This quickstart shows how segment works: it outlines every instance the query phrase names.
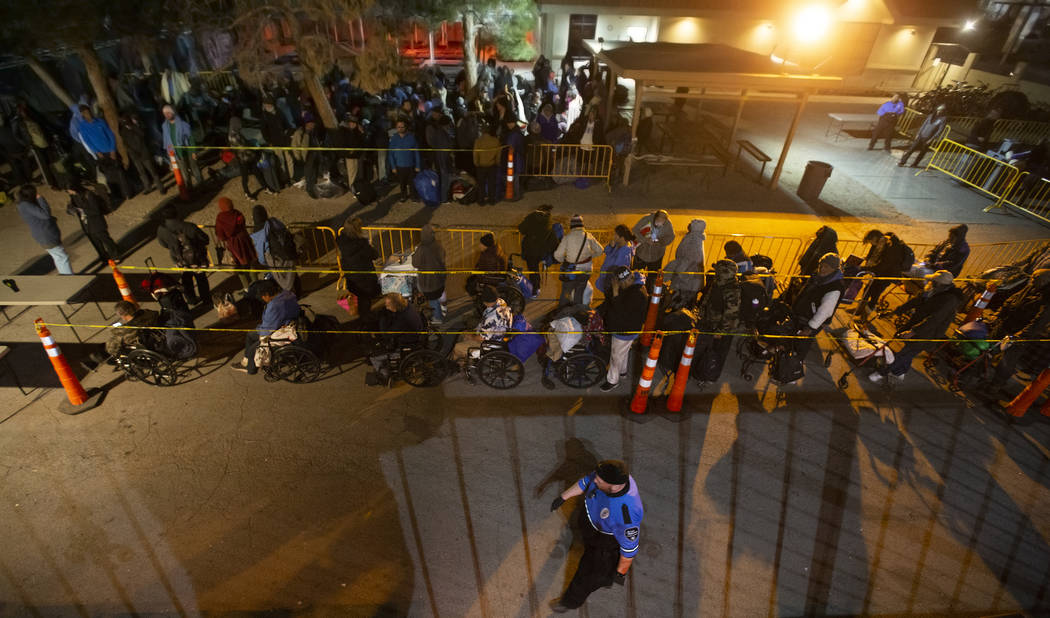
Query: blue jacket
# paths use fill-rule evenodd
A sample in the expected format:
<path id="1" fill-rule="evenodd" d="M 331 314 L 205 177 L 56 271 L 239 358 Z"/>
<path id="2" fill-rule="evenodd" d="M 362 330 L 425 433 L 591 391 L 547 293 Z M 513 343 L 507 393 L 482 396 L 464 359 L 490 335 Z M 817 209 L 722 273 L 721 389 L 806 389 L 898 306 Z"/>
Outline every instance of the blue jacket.
<path id="1" fill-rule="evenodd" d="M 253 243 L 259 263 L 264 266 L 268 266 L 265 255 L 266 256 L 269 249 L 268 237 L 271 227 L 282 228 L 286 226 L 280 220 L 273 217 L 269 217 L 263 227 L 258 231 L 251 233 L 250 237 Z"/>
<path id="2" fill-rule="evenodd" d="M 163 146 L 166 153 L 175 148 L 195 145 L 192 135 L 191 127 L 186 121 L 177 116 L 174 118 L 176 139 L 174 144 L 172 143 L 169 122 L 166 118 L 162 123 L 161 130 L 163 137 Z"/>
<path id="3" fill-rule="evenodd" d="M 33 239 L 46 249 L 61 245 L 61 234 L 56 222 L 52 215 L 48 202 L 42 196 L 37 198 L 35 202 L 19 202 L 16 207 L 19 214 L 30 229 Z"/>
<path id="4" fill-rule="evenodd" d="M 388 168 L 393 169 L 399 167 L 407 167 L 415 169 L 421 169 L 421 160 L 418 150 L 403 150 L 406 149 L 418 149 L 418 144 L 414 135 L 408 132 L 403 136 L 395 132 L 389 139 L 389 149 L 387 155 Z"/>
<path id="5" fill-rule="evenodd" d="M 114 135 L 104 120 L 100 118 L 93 118 L 90 122 L 84 121 L 80 121 L 77 127 L 80 139 L 83 144 L 92 154 L 97 155 L 103 153 L 111 153 L 116 151 L 116 141 Z"/>
<path id="6" fill-rule="evenodd" d="M 876 114 L 880 117 L 887 113 L 897 114 L 898 116 L 903 114 L 905 109 L 904 105 L 902 101 L 898 101 L 895 103 L 892 101 L 888 101 L 881 105 Z"/>
<path id="7" fill-rule="evenodd" d="M 608 283 L 608 278 L 612 270 L 619 266 L 625 266 L 630 267 L 634 257 L 635 251 L 635 245 L 629 243 L 622 246 L 617 246 L 611 242 L 604 248 L 605 257 L 601 269 L 601 273 L 595 284 L 597 289 L 604 292 Z"/>
<path id="8" fill-rule="evenodd" d="M 283 290 L 276 296 L 272 298 L 265 308 L 262 317 L 261 322 L 257 328 L 260 337 L 267 336 L 283 326 L 297 319 L 300 312 L 298 301 L 294 293 L 288 290 Z"/>
<path id="9" fill-rule="evenodd" d="M 593 472 L 578 481 L 578 485 L 583 491 L 584 504 L 588 518 L 597 532 L 613 536 L 620 546 L 620 553 L 623 557 L 632 558 L 636 556 L 639 548 L 640 524 L 644 515 L 643 507 L 634 478 L 629 476 L 625 487 L 618 495 L 609 495 L 598 489 L 594 482 L 595 474 Z"/>

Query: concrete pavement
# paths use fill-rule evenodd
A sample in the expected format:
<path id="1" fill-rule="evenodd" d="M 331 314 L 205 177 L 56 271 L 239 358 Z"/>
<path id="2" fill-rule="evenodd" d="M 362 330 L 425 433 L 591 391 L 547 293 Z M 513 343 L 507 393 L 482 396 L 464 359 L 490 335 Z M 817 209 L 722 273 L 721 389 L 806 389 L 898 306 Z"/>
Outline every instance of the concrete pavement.
<path id="1" fill-rule="evenodd" d="M 63 395 L 30 324 L 34 316 L 58 320 L 58 311 L 37 307 L 0 328 L 22 383 L 38 388 L 23 398 L 7 374 L 0 375 L 0 594 L 0 615 L 222 614 L 287 613 L 322 616 L 541 616 L 567 582 L 572 534 L 564 527 L 572 505 L 550 514 L 550 499 L 600 459 L 619 456 L 631 464 L 646 506 L 641 552 L 625 587 L 598 591 L 580 616 L 802 615 L 985 615 L 1022 609 L 1048 613 L 1050 426 L 1042 416 L 1007 424 L 1000 414 L 945 391 L 920 368 L 891 393 L 854 378 L 843 392 L 834 383 L 849 368 L 838 355 L 827 370 L 813 359 L 800 386 L 777 387 L 761 376 L 752 384 L 738 377 L 739 360 L 731 356 L 718 392 L 687 391 L 685 420 L 676 424 L 660 416 L 640 426 L 618 416 L 627 385 L 610 394 L 542 389 L 535 361 L 526 362 L 525 382 L 513 391 L 494 391 L 453 377 L 438 389 L 366 388 L 360 360 L 346 344 L 340 366 L 312 385 L 272 384 L 228 370 L 244 338 L 237 333 L 208 333 L 199 370 L 169 390 L 125 381 L 106 370 L 85 376 L 85 386 L 109 388 L 102 407 L 74 418 L 56 412 Z M 611 195 L 598 188 L 529 193 L 523 202 L 491 208 L 448 206 L 435 211 L 388 201 L 362 209 L 345 199 L 309 201 L 293 189 L 259 200 L 285 221 L 334 221 L 354 211 L 371 223 L 416 227 L 429 219 L 448 225 L 512 225 L 535 205 L 550 200 L 560 216 L 582 211 L 588 226 L 607 228 L 661 205 L 673 211 L 677 225 L 696 215 L 707 219 L 711 231 L 805 236 L 824 221 L 857 238 L 870 226 L 904 230 L 914 243 L 940 240 L 950 222 L 970 220 L 972 242 L 1047 236 L 1045 229 L 1011 216 L 981 215 L 964 190 L 940 180 L 904 174 L 858 140 L 822 143 L 822 108 L 813 106 L 788 164 L 782 193 L 769 193 L 738 172 L 702 185 L 698 178 L 665 172 Z M 143 244 L 130 263 L 150 255 L 167 264 L 145 221 L 158 202 L 148 196 L 124 205 L 110 219 L 115 236 Z M 823 196 L 834 212 L 817 212 L 791 195 L 806 160 L 832 154 L 837 168 Z M 5 272 L 11 272 L 39 253 L 11 213 L 0 227 Z M 744 131 L 771 133 L 783 117 L 748 106 Z M 209 198 L 183 209 L 192 221 L 211 224 L 215 210 Z M 89 350 L 58 329 L 55 335 L 75 364 Z M 335 298 L 328 287 L 307 300 L 328 312 Z M 71 242 L 75 266 L 92 256 L 86 241 Z M 220 189 L 248 214 L 236 182 Z"/>

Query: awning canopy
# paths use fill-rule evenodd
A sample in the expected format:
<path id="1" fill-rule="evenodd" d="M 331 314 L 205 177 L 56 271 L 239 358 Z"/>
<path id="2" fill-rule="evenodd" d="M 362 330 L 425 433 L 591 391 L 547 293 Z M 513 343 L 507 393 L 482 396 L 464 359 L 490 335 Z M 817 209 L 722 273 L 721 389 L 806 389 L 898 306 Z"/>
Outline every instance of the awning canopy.
<path id="1" fill-rule="evenodd" d="M 728 147 L 732 145 L 745 100 L 772 100 L 795 103 L 796 110 L 770 181 L 770 188 L 776 187 L 800 118 L 809 95 L 819 89 L 834 89 L 841 85 L 842 77 L 802 73 L 799 69 L 768 56 L 720 44 L 702 44 L 613 42 L 585 40 L 585 45 L 592 51 L 597 61 L 606 64 L 614 77 L 632 79 L 635 83 L 634 112 L 632 120 L 632 137 L 636 136 L 642 103 L 646 96 L 671 96 L 677 99 L 717 99 L 738 101 L 737 113 L 730 131 Z M 624 171 L 624 184 L 630 180 L 631 161 L 628 157 Z M 616 82 L 613 78 L 608 86 L 613 87 Z M 607 105 L 611 105 L 611 93 Z"/>
<path id="2" fill-rule="evenodd" d="M 760 91 L 767 90 L 782 92 L 811 92 L 818 89 L 832 89 L 841 85 L 842 77 L 805 74 L 768 56 L 720 44 L 643 43 L 625 42 L 601 42 L 589 40 L 584 42 L 595 53 L 599 61 L 609 66 L 616 75 L 625 78 L 644 81 L 647 85 L 667 87 L 691 86 Z"/>

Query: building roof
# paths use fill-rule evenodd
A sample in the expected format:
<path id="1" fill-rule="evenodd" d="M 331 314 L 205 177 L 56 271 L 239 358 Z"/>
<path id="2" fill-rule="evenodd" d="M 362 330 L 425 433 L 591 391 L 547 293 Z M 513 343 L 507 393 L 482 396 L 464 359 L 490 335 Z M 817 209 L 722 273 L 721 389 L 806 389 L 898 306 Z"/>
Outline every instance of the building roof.
<path id="1" fill-rule="evenodd" d="M 962 20 L 979 12 L 976 0 L 883 0 L 889 10 L 894 14 L 898 21 L 913 19 L 945 21 L 943 20 Z"/>
<path id="2" fill-rule="evenodd" d="M 599 58 L 614 69 L 617 74 L 626 78 L 643 79 L 650 83 L 663 83 L 669 85 L 706 84 L 737 88 L 767 88 L 781 90 L 803 90 L 838 86 L 842 78 L 785 72 L 783 64 L 775 62 L 768 56 L 720 44 L 705 44 L 606 42 L 600 44 L 594 41 L 587 41 L 593 50 L 601 48 Z"/>

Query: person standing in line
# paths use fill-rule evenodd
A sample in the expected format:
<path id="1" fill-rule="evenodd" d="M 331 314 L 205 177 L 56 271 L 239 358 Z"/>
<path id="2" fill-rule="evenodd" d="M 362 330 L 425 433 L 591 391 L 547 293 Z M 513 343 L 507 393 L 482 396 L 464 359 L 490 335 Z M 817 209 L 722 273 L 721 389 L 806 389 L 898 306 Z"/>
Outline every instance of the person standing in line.
<path id="1" fill-rule="evenodd" d="M 185 269 L 181 275 L 181 285 L 189 305 L 204 304 L 211 307 L 212 301 L 207 271 L 200 270 L 210 265 L 207 253 L 208 235 L 195 225 L 179 219 L 175 205 L 168 205 L 162 211 L 163 222 L 157 229 L 157 239 L 161 246 L 167 248 L 175 265 Z M 193 291 L 196 284 L 196 293 Z"/>
<path id="2" fill-rule="evenodd" d="M 631 230 L 625 225 L 619 223 L 614 230 L 613 240 L 608 243 L 604 250 L 605 257 L 602 263 L 600 274 L 594 286 L 606 296 L 610 296 L 612 281 L 611 274 L 617 267 L 622 266 L 630 268 L 633 262 L 637 245 L 637 239 Z"/>
<path id="3" fill-rule="evenodd" d="M 872 150 L 879 139 L 885 139 L 884 149 L 888 152 L 891 150 L 891 143 L 896 131 L 896 124 L 900 116 L 903 115 L 905 109 L 904 104 L 901 100 L 900 95 L 895 93 L 891 99 L 881 105 L 877 111 L 878 118 L 870 140 L 867 149 Z"/>
<path id="4" fill-rule="evenodd" d="M 270 217 L 264 206 L 257 204 L 252 207 L 253 223 L 253 230 L 250 235 L 259 263 L 271 269 L 270 275 L 282 289 L 301 292 L 301 282 L 298 275 L 294 270 L 297 259 L 297 248 L 292 234 L 281 220 L 275 217 Z"/>
<path id="5" fill-rule="evenodd" d="M 670 273 L 668 282 L 675 296 L 681 299 L 685 307 L 691 307 L 695 304 L 697 295 L 703 285 L 703 274 L 705 267 L 705 254 L 706 222 L 702 219 L 697 218 L 692 220 L 687 228 L 687 232 L 676 249 L 675 258 L 667 264 L 666 270 Z"/>
<path id="6" fill-rule="evenodd" d="M 170 153 L 174 152 L 179 169 L 187 188 L 191 189 L 193 185 L 202 183 L 203 179 L 197 160 L 197 152 L 191 148 L 196 146 L 190 125 L 176 114 L 174 108 L 170 105 L 165 105 L 162 109 L 165 120 L 162 124 L 161 129 L 165 154 L 170 157 Z"/>
<path id="7" fill-rule="evenodd" d="M 420 243 L 416 248 L 412 257 L 412 265 L 420 271 L 417 280 L 418 289 L 424 296 L 432 310 L 430 323 L 437 326 L 443 322 L 446 310 L 446 296 L 445 289 L 447 274 L 441 271 L 446 271 L 446 256 L 444 247 L 436 238 L 436 230 L 433 224 L 427 223 L 421 228 L 420 237 Z"/>
<path id="8" fill-rule="evenodd" d="M 554 253 L 554 259 L 561 264 L 559 278 L 563 284 L 559 298 L 559 306 L 582 304 L 585 291 L 592 272 L 594 258 L 602 255 L 602 247 L 592 235 L 585 230 L 581 214 L 574 214 L 570 220 L 570 230 L 563 237 Z"/>
<path id="9" fill-rule="evenodd" d="M 92 191 L 85 189 L 74 175 L 69 182 L 66 190 L 70 197 L 70 201 L 66 208 L 67 213 L 77 217 L 84 233 L 96 251 L 100 262 L 105 263 L 112 258 L 118 264 L 121 260 L 121 252 L 117 244 L 109 234 L 103 206 L 101 199 Z"/>
<path id="10" fill-rule="evenodd" d="M 363 222 L 360 217 L 350 216 L 344 222 L 342 230 L 337 239 L 337 246 L 339 253 L 339 265 L 343 275 L 347 291 L 355 295 L 358 302 L 359 314 L 362 320 L 371 319 L 374 301 L 380 297 L 382 293 L 378 278 L 375 272 L 375 263 L 381 256 L 371 244 L 368 233 L 363 229 Z"/>
<path id="11" fill-rule="evenodd" d="M 526 264 L 526 269 L 530 272 L 528 276 L 533 289 L 533 298 L 538 298 L 540 291 L 541 280 L 540 273 L 540 265 L 548 255 L 552 254 L 557 247 L 559 242 L 553 228 L 551 217 L 553 206 L 549 204 L 543 204 L 531 213 L 525 216 L 518 226 L 518 230 L 521 235 L 521 244 L 522 256 Z"/>
<path id="12" fill-rule="evenodd" d="M 400 188 L 399 202 L 406 202 L 414 191 L 413 186 L 414 175 L 421 171 L 421 160 L 418 143 L 414 135 L 408 131 L 408 121 L 403 118 L 399 118 L 396 123 L 396 130 L 389 140 L 389 149 L 387 153 L 387 168 L 395 173 Z"/>
<path id="13" fill-rule="evenodd" d="M 157 171 L 148 144 L 145 129 L 136 113 L 126 112 L 122 114 L 119 129 L 126 148 L 129 160 L 135 169 L 143 186 L 143 194 L 152 192 L 155 188 L 162 196 L 166 191 L 160 176 Z"/>
<path id="14" fill-rule="evenodd" d="M 946 106 L 942 103 L 928 116 L 920 127 L 913 142 L 898 163 L 899 168 L 905 166 L 912 153 L 917 152 L 916 158 L 911 167 L 920 167 L 920 163 L 930 148 L 932 142 L 940 135 L 946 124 Z"/>
<path id="15" fill-rule="evenodd" d="M 644 325 L 649 299 L 644 286 L 630 269 L 621 265 L 613 271 L 610 294 L 603 304 L 605 327 L 612 337 L 609 365 L 606 378 L 600 387 L 604 393 L 616 388 L 621 378 L 626 376 L 628 371 L 630 350 Z"/>
<path id="16" fill-rule="evenodd" d="M 45 249 L 51 257 L 58 273 L 65 275 L 73 274 L 69 256 L 61 242 L 61 235 L 56 219 L 52 216 L 49 204 L 46 199 L 39 195 L 34 185 L 28 184 L 21 187 L 18 191 L 18 197 L 19 201 L 16 206 L 17 211 L 30 229 L 33 239 Z"/>
<path id="17" fill-rule="evenodd" d="M 480 136 L 475 140 L 473 148 L 473 162 L 476 169 L 478 183 L 479 205 L 495 205 L 501 200 L 500 189 L 500 170 L 498 166 L 501 154 L 500 143 L 497 136 L 498 128 L 494 123 L 484 127 Z"/>
<path id="18" fill-rule="evenodd" d="M 643 271 L 647 278 L 647 282 L 653 281 L 655 273 L 661 269 L 666 250 L 673 242 L 675 233 L 667 211 L 661 209 L 643 217 L 636 223 L 632 230 L 638 240 L 633 267 L 634 269 Z"/>
<path id="19" fill-rule="evenodd" d="M 219 197 L 218 202 L 219 212 L 216 217 L 215 226 L 216 239 L 232 257 L 233 266 L 238 269 L 237 276 L 245 292 L 256 277 L 254 272 L 245 272 L 245 269 L 252 269 L 256 262 L 256 256 L 254 247 L 246 226 L 246 221 L 244 215 L 234 207 L 231 199 L 227 197 Z"/>
<path id="20" fill-rule="evenodd" d="M 89 106 L 80 104 L 79 108 L 80 118 L 77 123 L 81 142 L 90 153 L 98 159 L 98 169 L 102 172 L 111 188 L 115 185 L 119 187 L 123 200 L 131 199 L 131 191 L 124 170 L 120 155 L 117 151 L 116 138 L 109 126 L 103 119 L 94 117 Z"/>
<path id="21" fill-rule="evenodd" d="M 640 526 L 644 516 L 644 510 L 635 479 L 628 472 L 625 463 L 617 460 L 606 460 L 599 463 L 594 471 L 579 480 L 552 501 L 551 512 L 560 508 L 567 500 L 577 496 L 583 496 L 582 508 L 578 508 L 573 518 L 582 534 L 584 551 L 571 582 L 563 595 L 549 604 L 555 613 L 563 613 L 582 606 L 590 594 L 599 588 L 625 584 L 626 576 L 639 550 Z"/>

